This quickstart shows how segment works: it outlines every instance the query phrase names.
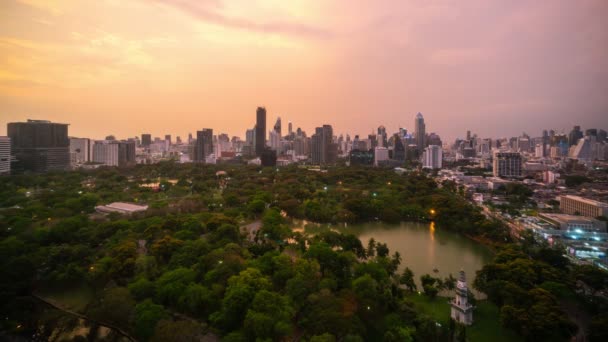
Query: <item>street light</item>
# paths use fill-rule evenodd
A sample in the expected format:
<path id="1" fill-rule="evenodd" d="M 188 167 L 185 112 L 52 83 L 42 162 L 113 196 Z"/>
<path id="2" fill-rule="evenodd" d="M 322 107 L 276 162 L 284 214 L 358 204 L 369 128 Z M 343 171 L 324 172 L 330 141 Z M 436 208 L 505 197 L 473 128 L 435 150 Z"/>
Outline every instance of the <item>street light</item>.
<path id="1" fill-rule="evenodd" d="M 435 215 L 436 213 L 437 212 L 433 209 L 430 209 L 429 213 L 432 215 Z"/>

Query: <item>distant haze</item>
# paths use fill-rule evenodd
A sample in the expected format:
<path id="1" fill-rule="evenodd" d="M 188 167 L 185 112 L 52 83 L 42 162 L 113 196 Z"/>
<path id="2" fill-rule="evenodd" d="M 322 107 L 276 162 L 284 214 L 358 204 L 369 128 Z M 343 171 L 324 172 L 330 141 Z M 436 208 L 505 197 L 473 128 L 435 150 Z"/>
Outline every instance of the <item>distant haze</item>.
<path id="1" fill-rule="evenodd" d="M 315 126 L 332 123 L 335 133 L 368 134 L 382 124 L 392 133 L 402 126 L 413 131 L 414 115 L 422 111 L 429 132 L 438 132 L 445 140 L 464 135 L 467 129 L 482 136 L 507 136 L 527 133 L 539 136 L 542 129 L 568 130 L 574 125 L 607 129 L 608 114 L 608 0 L 489 1 L 485 0 L 448 1 L 416 0 L 287 0 L 94 0 L 2 0 L 0 10 L 0 135 L 6 134 L 6 123 L 31 118 L 70 123 L 70 135 L 98 138 L 111 134 L 121 138 L 142 134 L 185 136 L 205 127 L 245 138 L 245 130 L 254 126 L 256 106 L 267 106 L 269 129 L 280 115 L 285 129 L 289 121 L 311 134 Z"/>

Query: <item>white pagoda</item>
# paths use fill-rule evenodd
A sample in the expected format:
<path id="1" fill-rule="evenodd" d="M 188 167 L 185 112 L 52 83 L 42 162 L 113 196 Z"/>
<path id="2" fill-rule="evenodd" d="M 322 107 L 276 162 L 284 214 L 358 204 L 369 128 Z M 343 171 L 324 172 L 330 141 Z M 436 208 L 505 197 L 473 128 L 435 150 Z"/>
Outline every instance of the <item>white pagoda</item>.
<path id="1" fill-rule="evenodd" d="M 454 299 L 450 302 L 451 306 L 451 318 L 457 322 L 461 323 L 465 325 L 471 325 L 473 322 L 473 311 L 474 307 L 468 302 L 468 289 L 465 276 L 465 272 L 461 270 L 457 284 L 456 291 L 456 295 Z"/>

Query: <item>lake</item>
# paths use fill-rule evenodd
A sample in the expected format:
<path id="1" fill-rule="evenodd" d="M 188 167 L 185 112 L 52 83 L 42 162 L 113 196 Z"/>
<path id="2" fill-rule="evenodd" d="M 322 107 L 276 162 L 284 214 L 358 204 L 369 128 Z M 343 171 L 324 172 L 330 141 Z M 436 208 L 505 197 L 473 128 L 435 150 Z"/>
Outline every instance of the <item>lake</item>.
<path id="1" fill-rule="evenodd" d="M 491 261 L 493 254 L 489 248 L 481 244 L 456 233 L 435 227 L 434 223 L 425 223 L 403 222 L 399 224 L 387 224 L 379 222 L 344 226 L 311 224 L 304 221 L 294 222 L 295 229 L 306 227 L 306 232 L 313 232 L 317 229 L 327 227 L 345 233 L 351 233 L 359 237 L 365 248 L 372 237 L 378 242 L 386 243 L 392 255 L 396 250 L 401 254 L 402 260 L 400 272 L 407 266 L 414 272 L 417 283 L 420 287 L 419 277 L 426 273 L 436 276 L 447 277 L 450 273 L 457 278 L 459 272 L 462 268 L 466 273 L 470 289 L 475 276 L 475 271 L 479 270 L 487 263 Z M 472 291 L 479 297 L 479 293 Z"/>

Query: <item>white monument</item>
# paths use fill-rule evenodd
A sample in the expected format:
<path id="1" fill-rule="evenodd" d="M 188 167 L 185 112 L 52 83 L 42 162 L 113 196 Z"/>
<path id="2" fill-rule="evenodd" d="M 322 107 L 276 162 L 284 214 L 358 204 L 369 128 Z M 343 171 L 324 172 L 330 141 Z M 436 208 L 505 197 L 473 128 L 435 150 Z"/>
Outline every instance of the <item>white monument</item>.
<path id="1" fill-rule="evenodd" d="M 473 322 L 473 307 L 468 301 L 468 289 L 465 276 L 465 272 L 461 269 L 456 289 L 456 294 L 455 298 L 451 302 L 451 318 L 460 323 L 467 325 L 471 325 Z"/>

